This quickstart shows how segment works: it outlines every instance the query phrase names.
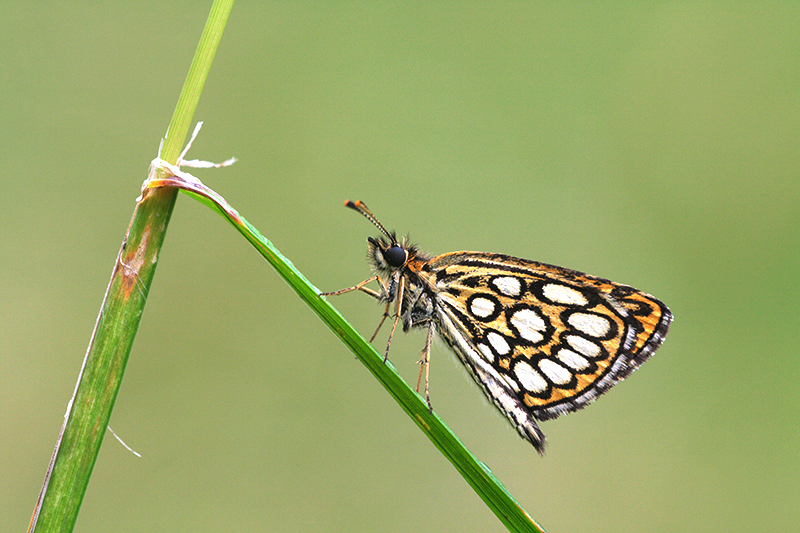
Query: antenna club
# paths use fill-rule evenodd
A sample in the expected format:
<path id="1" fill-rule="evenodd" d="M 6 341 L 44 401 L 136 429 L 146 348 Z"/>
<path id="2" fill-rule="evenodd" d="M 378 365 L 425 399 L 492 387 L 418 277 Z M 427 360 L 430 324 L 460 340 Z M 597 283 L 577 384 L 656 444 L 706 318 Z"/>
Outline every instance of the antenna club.
<path id="1" fill-rule="evenodd" d="M 360 213 L 371 222 L 390 240 L 395 244 L 396 240 L 383 226 L 374 216 L 364 203 L 360 200 L 354 202 L 350 200 L 346 200 L 344 204 L 345 206 L 354 210 Z"/>

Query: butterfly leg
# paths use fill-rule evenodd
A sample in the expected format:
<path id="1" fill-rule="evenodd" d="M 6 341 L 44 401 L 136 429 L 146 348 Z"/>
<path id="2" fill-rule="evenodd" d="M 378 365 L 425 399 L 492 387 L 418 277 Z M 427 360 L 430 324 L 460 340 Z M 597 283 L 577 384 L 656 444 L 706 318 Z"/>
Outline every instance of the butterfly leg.
<path id="1" fill-rule="evenodd" d="M 353 291 L 359 290 L 379 300 L 382 299 L 381 294 L 364 286 L 377 279 L 385 293 L 385 288 L 378 275 L 375 275 L 354 286 L 342 289 L 337 291 L 320 293 L 319 296 L 332 296 L 339 295 Z"/>
<path id="2" fill-rule="evenodd" d="M 395 316 L 387 343 L 387 345 L 384 357 L 384 364 L 388 359 L 389 349 L 401 315 L 403 296 L 404 296 L 405 278 L 399 275 L 399 280 L 396 284 L 397 289 L 396 298 L 396 303 Z M 393 280 L 392 287 L 395 287 L 395 282 Z"/>
<path id="3" fill-rule="evenodd" d="M 389 309 L 390 311 L 391 302 L 390 289 L 387 288 L 379 276 L 375 276 L 381 289 L 384 294 L 377 294 L 376 298 L 380 300 L 385 298 L 386 303 L 382 317 L 375 331 L 369 340 L 369 343 L 372 343 L 376 337 L 386 320 L 390 316 Z M 387 356 L 388 354 L 388 346 L 387 348 Z"/>
<path id="4" fill-rule="evenodd" d="M 387 300 L 383 315 L 375 331 L 369 340 L 369 343 L 372 343 L 376 337 L 386 320 L 390 315 L 389 311 L 391 303 L 392 302 Z M 388 346 L 387 348 L 387 355 L 388 353 Z"/>
<path id="5" fill-rule="evenodd" d="M 333 296 L 359 290 L 378 300 L 386 300 L 386 304 L 383 315 L 375 331 L 369 340 L 372 343 L 386 320 L 390 315 L 389 311 L 391 303 L 391 299 L 389 291 L 380 276 L 375 275 L 354 286 L 331 292 L 320 293 L 320 296 Z M 365 285 L 373 281 L 377 281 L 382 292 L 379 292 L 369 289 Z M 387 348 L 387 357 L 388 355 L 388 346 Z"/>
<path id="6" fill-rule="evenodd" d="M 419 392 L 419 389 L 422 378 L 423 370 L 425 374 L 425 397 L 431 414 L 433 411 L 429 393 L 429 368 L 431 347 L 435 329 L 435 323 L 431 320 L 429 324 L 427 336 L 425 345 L 421 354 L 422 358 L 418 362 L 421 366 L 417 384 L 416 391 Z"/>

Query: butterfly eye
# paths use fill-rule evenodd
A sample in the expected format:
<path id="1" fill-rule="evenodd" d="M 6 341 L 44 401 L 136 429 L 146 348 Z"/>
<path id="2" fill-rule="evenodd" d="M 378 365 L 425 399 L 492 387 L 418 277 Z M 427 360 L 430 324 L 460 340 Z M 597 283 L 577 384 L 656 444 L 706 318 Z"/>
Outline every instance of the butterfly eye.
<path id="1" fill-rule="evenodd" d="M 406 252 L 399 244 L 395 244 L 382 252 L 383 256 L 387 264 L 392 267 L 401 267 L 405 263 L 407 256 Z"/>

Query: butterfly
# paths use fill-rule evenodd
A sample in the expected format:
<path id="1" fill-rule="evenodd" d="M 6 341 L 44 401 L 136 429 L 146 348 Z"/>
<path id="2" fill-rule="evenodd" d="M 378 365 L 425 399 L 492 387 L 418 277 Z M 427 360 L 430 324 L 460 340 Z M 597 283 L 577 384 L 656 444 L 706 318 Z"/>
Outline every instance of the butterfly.
<path id="1" fill-rule="evenodd" d="M 414 328 L 427 328 L 417 389 L 418 393 L 424 371 L 426 400 L 432 413 L 428 383 L 431 342 L 437 333 L 452 349 L 488 398 L 521 434 L 542 455 L 546 439 L 537 423 L 583 408 L 645 362 L 663 342 L 673 317 L 669 309 L 657 299 L 632 287 L 564 268 L 494 253 L 459 251 L 430 257 L 415 246 L 387 231 L 362 201 L 346 201 L 344 205 L 362 214 L 380 230 L 382 236 L 367 239 L 369 256 L 376 274 L 354 286 L 321 295 L 336 295 L 359 290 L 386 304 L 383 317 L 369 342 L 373 341 L 388 317 L 394 317 L 383 361 L 387 361 L 390 344 L 400 320 L 404 331 Z M 377 292 L 366 286 L 374 280 L 378 285 Z"/>

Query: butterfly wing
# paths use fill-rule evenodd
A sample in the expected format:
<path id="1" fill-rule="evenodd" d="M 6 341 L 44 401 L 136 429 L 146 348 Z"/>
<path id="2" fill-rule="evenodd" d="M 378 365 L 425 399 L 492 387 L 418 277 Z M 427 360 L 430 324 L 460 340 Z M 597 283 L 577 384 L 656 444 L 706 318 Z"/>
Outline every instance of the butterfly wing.
<path id="1" fill-rule="evenodd" d="M 662 343 L 672 317 L 667 307 L 655 298 L 634 288 L 567 269 L 503 255 L 477 252 L 455 252 L 434 257 L 419 270 L 418 276 L 435 296 L 435 314 L 440 333 L 453 348 L 487 395 L 512 421 L 523 436 L 539 448 L 544 439 L 533 419 L 546 420 L 584 407 L 643 363 Z"/>

